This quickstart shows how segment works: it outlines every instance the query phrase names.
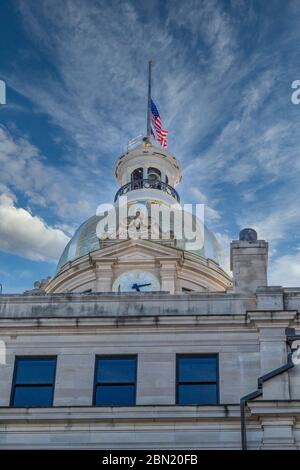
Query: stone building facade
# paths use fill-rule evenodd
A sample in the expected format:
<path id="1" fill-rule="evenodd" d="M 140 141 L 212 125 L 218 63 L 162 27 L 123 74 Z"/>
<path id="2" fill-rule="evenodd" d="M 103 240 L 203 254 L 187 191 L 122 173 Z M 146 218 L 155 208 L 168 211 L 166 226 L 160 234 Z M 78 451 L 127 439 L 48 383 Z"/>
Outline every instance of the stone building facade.
<path id="1" fill-rule="evenodd" d="M 100 219 L 97 215 L 82 225 L 64 251 L 54 278 L 36 285 L 34 290 L 21 294 L 0 296 L 0 339 L 5 347 L 0 366 L 0 444 L 3 449 L 29 448 L 78 449 L 241 449 L 300 449 L 300 368 L 297 364 L 297 343 L 300 339 L 300 289 L 267 286 L 268 242 L 258 239 L 252 229 L 242 231 L 238 240 L 232 242 L 230 247 L 232 279 L 219 265 L 216 259 L 209 259 L 205 244 L 197 250 L 186 250 L 186 240 L 180 242 L 174 233 L 168 238 L 152 240 L 135 237 L 126 240 L 99 236 L 95 228 Z M 174 188 L 181 178 L 180 165 L 173 156 L 152 146 L 148 141 L 122 155 L 116 164 L 115 175 L 121 187 L 116 199 L 126 192 L 130 202 L 141 205 L 155 201 L 164 206 L 172 205 L 179 197 Z"/>

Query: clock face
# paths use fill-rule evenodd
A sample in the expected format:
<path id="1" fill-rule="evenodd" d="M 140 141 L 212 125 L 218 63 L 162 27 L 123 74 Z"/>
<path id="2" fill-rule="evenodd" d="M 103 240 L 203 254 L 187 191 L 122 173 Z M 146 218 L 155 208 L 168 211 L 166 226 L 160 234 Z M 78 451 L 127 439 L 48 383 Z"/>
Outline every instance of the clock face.
<path id="1" fill-rule="evenodd" d="M 133 270 L 121 274 L 115 281 L 113 285 L 113 292 L 143 292 L 156 291 L 160 290 L 160 284 L 157 278 L 153 274 L 146 271 L 137 270 Z"/>

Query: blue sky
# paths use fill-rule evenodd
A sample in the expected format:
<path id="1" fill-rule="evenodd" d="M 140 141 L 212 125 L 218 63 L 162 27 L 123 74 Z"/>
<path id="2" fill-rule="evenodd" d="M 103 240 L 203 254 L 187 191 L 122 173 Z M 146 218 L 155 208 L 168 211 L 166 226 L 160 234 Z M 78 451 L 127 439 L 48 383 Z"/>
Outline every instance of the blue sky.
<path id="1" fill-rule="evenodd" d="M 145 123 L 147 59 L 155 59 L 153 93 L 169 133 L 169 149 L 181 160 L 184 171 L 183 180 L 178 189 L 184 202 L 206 203 L 206 222 L 215 232 L 229 254 L 229 240 L 236 239 L 241 228 L 251 226 L 258 230 L 259 237 L 270 241 L 270 284 L 300 286 L 300 148 L 299 143 L 300 107 L 291 103 L 291 83 L 300 78 L 300 2 L 293 0 L 205 0 L 166 1 L 39 0 L 2 0 L 0 7 L 0 78 L 7 82 L 7 104 L 0 107 L 0 281 L 5 292 L 20 292 L 31 287 L 34 280 L 53 275 L 57 259 L 68 239 L 81 222 L 95 213 L 98 204 L 111 201 L 117 189 L 112 172 L 113 163 L 130 139 L 144 131 Z"/>

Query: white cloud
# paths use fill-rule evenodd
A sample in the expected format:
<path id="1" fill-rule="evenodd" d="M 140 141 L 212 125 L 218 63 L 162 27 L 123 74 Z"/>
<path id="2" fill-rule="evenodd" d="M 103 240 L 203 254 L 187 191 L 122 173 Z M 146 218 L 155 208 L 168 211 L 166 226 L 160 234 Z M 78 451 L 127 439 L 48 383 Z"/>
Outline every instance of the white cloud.
<path id="1" fill-rule="evenodd" d="M 224 180 L 235 184 L 238 184 L 248 180 L 250 176 L 252 176 L 256 171 L 256 165 L 248 161 L 239 161 L 230 166 L 229 164 L 229 168 L 227 170 L 227 174 Z"/>
<path id="2" fill-rule="evenodd" d="M 195 187 L 191 187 L 190 190 L 191 195 L 194 197 L 196 202 L 200 204 L 205 204 L 207 201 L 207 197 L 199 188 Z"/>
<path id="3" fill-rule="evenodd" d="M 292 255 L 286 255 L 278 257 L 270 266 L 269 271 L 269 285 L 279 285 L 287 287 L 299 287 L 300 283 L 300 252 Z"/>
<path id="4" fill-rule="evenodd" d="M 236 25 L 224 7 L 218 1 L 202 2 L 191 0 L 183 2 L 166 1 L 166 15 L 159 15 L 160 2 L 155 0 L 142 4 L 130 2 L 87 2 L 83 0 L 66 0 L 62 10 L 60 0 L 46 0 L 42 2 L 18 0 L 19 8 L 23 23 L 32 40 L 39 44 L 39 51 L 46 54 L 57 74 L 43 73 L 43 69 L 35 74 L 34 80 L 25 78 L 26 71 L 10 77 L 10 84 L 33 101 L 38 107 L 52 117 L 53 121 L 65 129 L 83 151 L 94 149 L 107 151 L 125 144 L 127 139 L 135 136 L 144 130 L 146 93 L 146 59 L 153 56 L 156 64 L 153 73 L 153 93 L 163 108 L 162 116 L 166 117 L 171 136 L 178 136 L 173 141 L 174 148 L 182 150 L 201 135 L 211 131 L 211 122 L 217 123 L 222 116 L 222 105 L 229 97 L 217 90 L 230 86 L 238 79 L 236 71 L 224 79 L 231 66 L 236 64 L 238 54 Z M 197 47 L 197 41 L 205 43 L 203 48 Z M 185 119 L 179 118 L 185 109 Z M 191 47 L 196 49 L 191 55 Z M 187 38 L 182 41 L 182 34 Z"/>
<path id="5" fill-rule="evenodd" d="M 16 254 L 32 260 L 47 260 L 54 261 L 58 259 L 69 239 L 62 230 L 48 226 L 43 220 L 22 208 L 18 208 L 14 205 L 14 201 L 12 197 L 3 193 L 0 197 L 0 250 L 7 252 Z"/>
<path id="6" fill-rule="evenodd" d="M 231 277 L 232 273 L 230 269 L 230 243 L 232 240 L 227 233 L 222 233 L 216 232 L 215 235 L 220 247 L 219 252 L 219 262 L 222 268 L 223 268 Z"/>
<path id="7" fill-rule="evenodd" d="M 207 204 L 208 198 L 204 193 L 197 188 L 195 187 L 191 187 L 190 189 L 189 187 L 189 192 L 192 196 L 195 199 L 191 202 L 194 204 L 204 204 L 205 215 L 205 219 L 209 219 L 207 220 L 212 221 L 220 220 L 221 216 L 219 212 L 215 209 Z"/>
<path id="8" fill-rule="evenodd" d="M 78 221 L 92 213 L 93 207 L 97 207 L 97 196 L 95 191 L 91 190 L 91 183 L 90 166 L 87 162 L 85 170 L 72 165 L 72 161 L 57 168 L 50 164 L 37 147 L 31 144 L 28 137 L 19 135 L 16 129 L 13 135 L 6 127 L 0 125 L 0 192 L 21 192 L 31 206 L 45 208 L 55 213 L 56 217 L 69 221 Z M 106 187 L 104 181 L 103 191 Z"/>
<path id="9" fill-rule="evenodd" d="M 25 79 L 23 73 L 10 78 L 11 85 L 28 97 L 68 133 L 85 154 L 84 161 L 88 152 L 108 152 L 120 147 L 126 140 L 143 131 L 145 117 L 146 79 L 146 59 L 155 53 L 156 65 L 154 69 L 153 92 L 160 102 L 170 131 L 170 141 L 174 151 L 184 160 L 194 160 L 185 173 L 185 180 L 212 181 L 224 181 L 235 184 L 244 182 L 257 171 L 280 172 L 285 162 L 281 151 L 285 144 L 279 145 L 282 135 L 277 135 L 275 145 L 263 141 L 263 128 L 256 125 L 256 114 L 265 104 L 276 85 L 276 66 L 272 57 L 266 57 L 260 49 L 246 58 L 242 56 L 242 49 L 237 46 L 241 28 L 253 20 L 253 12 L 248 3 L 240 1 L 232 5 L 232 14 L 217 1 L 203 2 L 192 0 L 181 2 L 166 2 L 166 18 L 157 15 L 158 3 L 154 1 L 140 9 L 138 4 L 118 2 L 118 8 L 106 2 L 66 1 L 63 11 L 59 0 L 45 0 L 37 5 L 35 1 L 19 0 L 20 11 L 25 28 L 48 56 L 58 73 L 54 75 L 40 73 L 35 82 Z M 189 150 L 215 128 L 223 128 L 211 148 L 197 159 Z M 267 72 L 261 73 L 248 83 L 249 74 L 256 72 L 262 61 Z M 229 117 L 231 107 L 235 107 L 235 120 Z M 145 64 L 141 67 L 141 59 L 145 59 Z M 151 22 L 154 12 L 156 20 Z M 185 118 L 181 118 L 183 109 Z M 205 47 L 198 47 L 202 42 Z"/>
<path id="10" fill-rule="evenodd" d="M 205 216 L 208 220 L 212 221 L 216 221 L 221 219 L 221 217 L 220 213 L 216 210 L 207 205 L 205 205 Z"/>
<path id="11" fill-rule="evenodd" d="M 300 224 L 300 207 L 297 201 L 279 201 L 276 208 L 276 203 L 274 200 L 274 207 L 265 207 L 262 211 L 249 214 L 239 218 L 239 224 L 241 228 L 248 227 L 254 228 L 257 232 L 260 239 L 264 239 L 272 243 L 273 248 L 275 248 L 277 243 L 288 238 L 290 234 L 298 232 Z"/>

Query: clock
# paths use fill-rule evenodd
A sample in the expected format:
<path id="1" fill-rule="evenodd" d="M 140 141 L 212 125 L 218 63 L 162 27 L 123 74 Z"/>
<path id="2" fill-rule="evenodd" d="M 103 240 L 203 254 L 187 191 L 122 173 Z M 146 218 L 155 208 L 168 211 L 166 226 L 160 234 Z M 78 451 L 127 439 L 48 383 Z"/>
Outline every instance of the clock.
<path id="1" fill-rule="evenodd" d="M 115 292 L 143 292 L 156 291 L 160 290 L 160 285 L 159 281 L 156 276 L 149 272 L 140 270 L 133 270 L 122 273 L 114 282 L 112 289 Z"/>

